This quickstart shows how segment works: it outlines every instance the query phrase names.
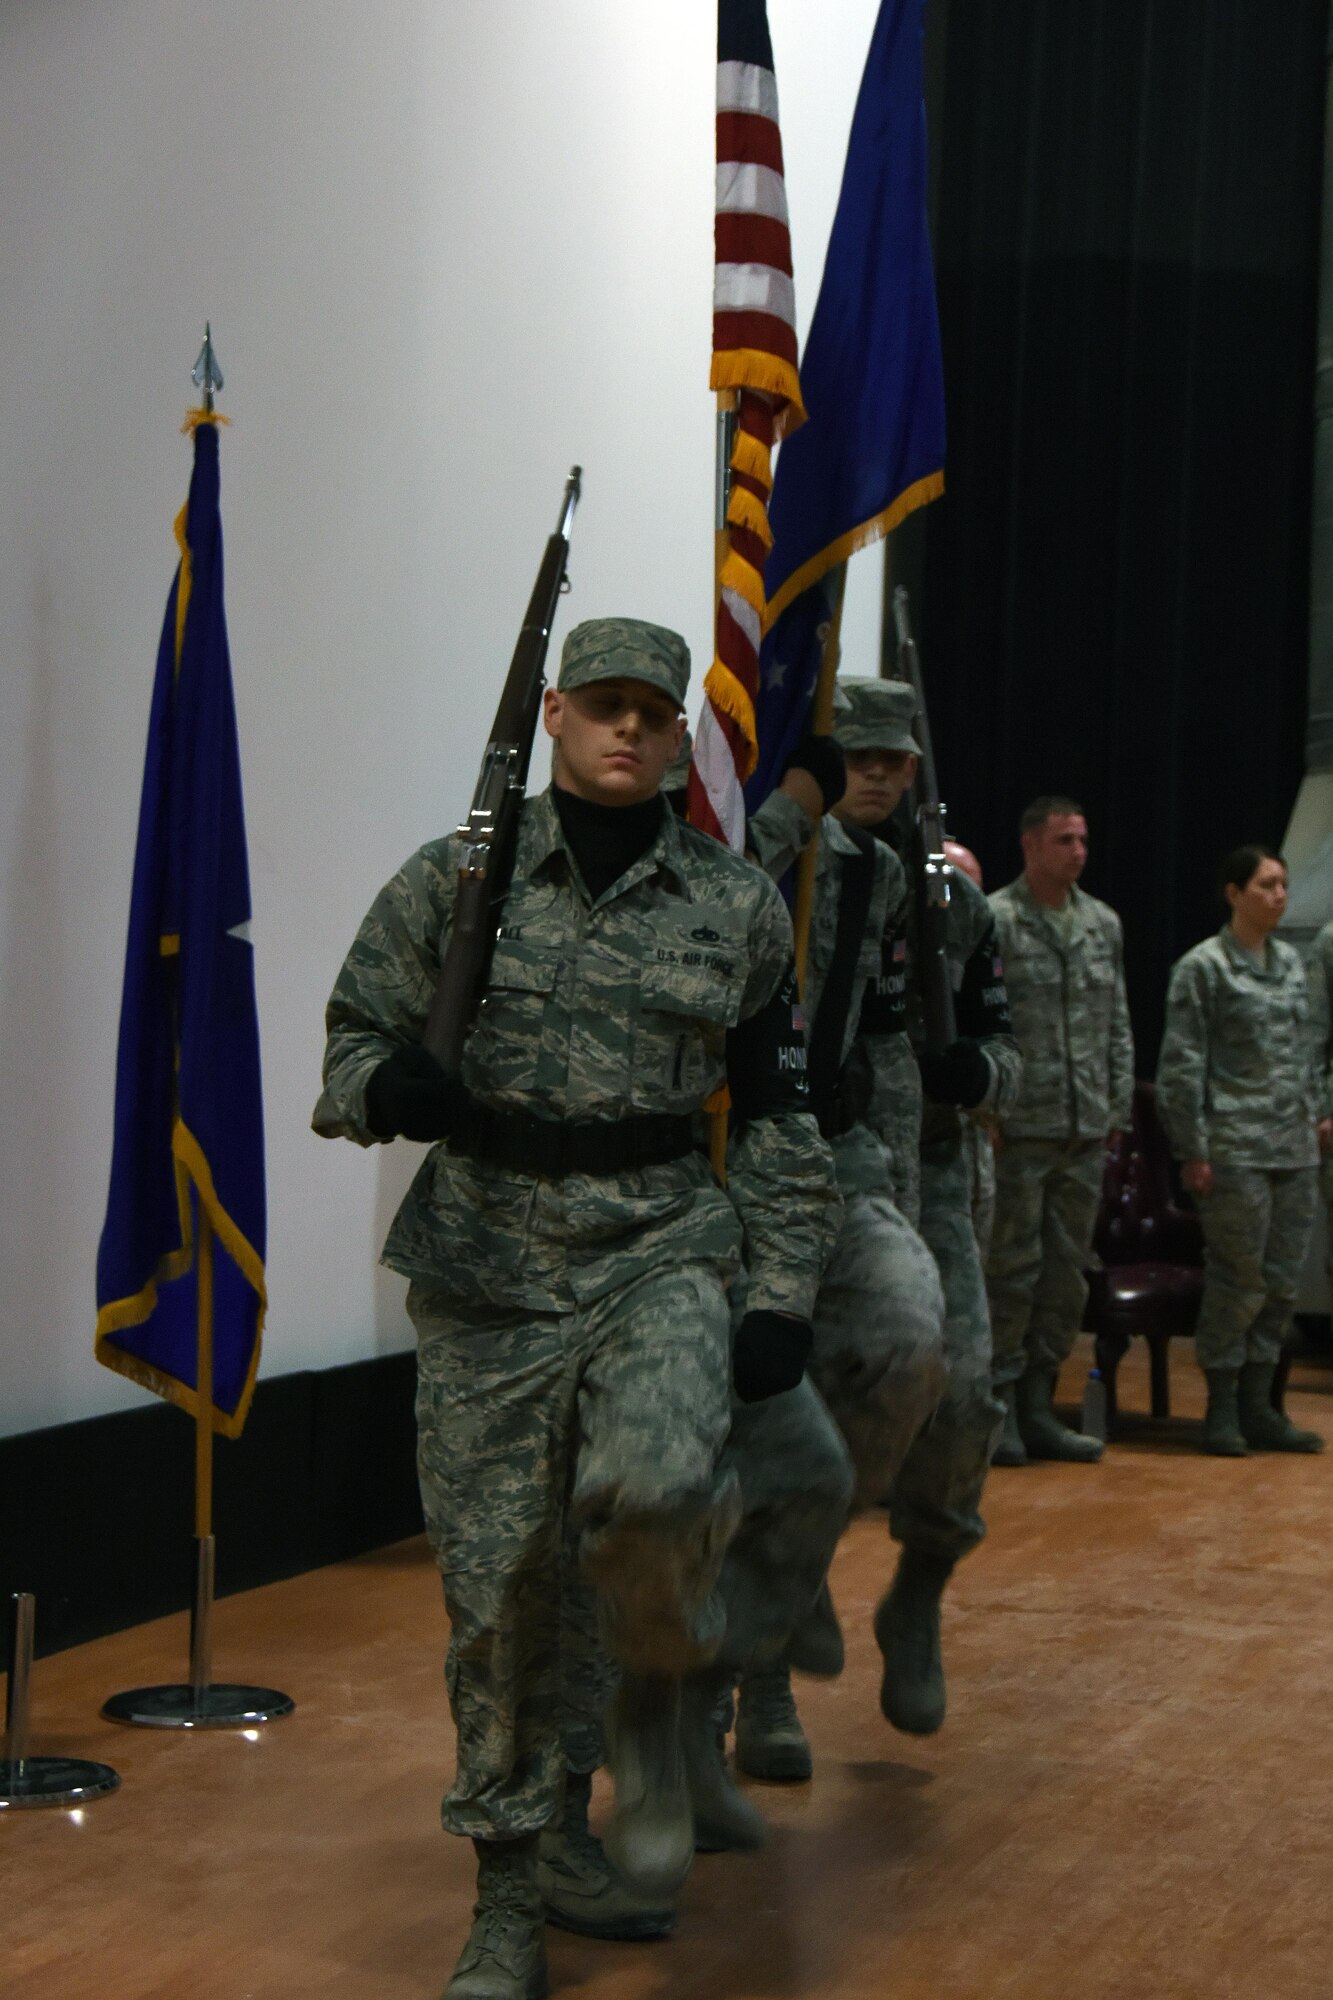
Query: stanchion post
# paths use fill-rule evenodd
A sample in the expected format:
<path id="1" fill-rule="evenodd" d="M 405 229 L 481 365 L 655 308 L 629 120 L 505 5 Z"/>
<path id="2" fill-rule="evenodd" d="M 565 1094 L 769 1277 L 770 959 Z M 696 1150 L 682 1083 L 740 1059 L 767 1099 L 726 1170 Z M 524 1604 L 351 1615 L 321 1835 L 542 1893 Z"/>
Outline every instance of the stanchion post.
<path id="1" fill-rule="evenodd" d="M 11 1601 L 9 1658 L 10 1663 L 6 1703 L 6 1761 L 21 1774 L 29 1750 L 30 1706 L 30 1687 L 34 1648 L 35 1616 L 35 1600 L 30 1593 L 15 1593 Z"/>
<path id="2" fill-rule="evenodd" d="M 36 1807 L 76 1807 L 119 1787 L 119 1775 L 112 1767 L 95 1761 L 55 1756 L 33 1757 L 30 1753 L 31 1679 L 35 1631 L 35 1598 L 29 1593 L 15 1593 L 10 1602 L 5 1755 L 0 1760 L 0 1811 Z"/>

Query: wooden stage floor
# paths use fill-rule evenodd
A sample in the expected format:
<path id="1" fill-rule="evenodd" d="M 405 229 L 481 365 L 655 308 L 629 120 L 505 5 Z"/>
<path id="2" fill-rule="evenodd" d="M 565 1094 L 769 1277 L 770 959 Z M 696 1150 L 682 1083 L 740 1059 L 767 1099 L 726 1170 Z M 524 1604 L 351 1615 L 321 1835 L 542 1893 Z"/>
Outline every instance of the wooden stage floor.
<path id="1" fill-rule="evenodd" d="M 1206 2000 L 1330 2000 L 1333 1867 L 1333 1592 L 1330 1588 L 1333 1456 L 1215 1461 L 1193 1451 L 1200 1387 L 1186 1349 L 1172 1369 L 1178 1416 L 1110 1449 L 1103 1466 L 994 1472 L 989 1491 L 990 1540 L 960 1569 L 945 1604 L 951 1715 L 934 1740 L 898 1737 L 880 1718 L 870 1615 L 891 1563 L 883 1519 L 861 1521 L 843 1542 L 833 1580 L 850 1642 L 848 1671 L 836 1685 L 803 1684 L 801 1705 L 818 1761 L 812 1785 L 759 1788 L 774 1834 L 764 1856 L 701 1858 L 686 1888 L 675 1940 L 647 1947 L 598 1945 L 551 1932 L 553 1990 L 589 2000 Z M 104 1758 L 122 1771 L 122 1790 L 82 1812 L 0 1814 L 0 1994 L 7 2000 L 430 2000 L 441 1991 L 467 1923 L 471 1851 L 438 1831 L 436 1805 L 451 1749 L 439 1667 L 444 1615 L 424 1543 L 414 1542 L 221 1603 L 215 1640 L 218 1675 L 284 1687 L 298 1712 L 253 1737 L 121 1729 L 96 1719 L 101 1700 L 117 1689 L 182 1674 L 185 1620 L 164 1620 L 38 1663 L 32 1748 Z M 1333 1373 L 1298 1367 L 1289 1404 L 1296 1419 L 1333 1434 Z M 1125 1403 L 1147 1408 L 1146 1371 L 1136 1353 L 1122 1369 Z M 1065 1378 L 1072 1393 L 1088 1362 L 1081 1350 Z"/>

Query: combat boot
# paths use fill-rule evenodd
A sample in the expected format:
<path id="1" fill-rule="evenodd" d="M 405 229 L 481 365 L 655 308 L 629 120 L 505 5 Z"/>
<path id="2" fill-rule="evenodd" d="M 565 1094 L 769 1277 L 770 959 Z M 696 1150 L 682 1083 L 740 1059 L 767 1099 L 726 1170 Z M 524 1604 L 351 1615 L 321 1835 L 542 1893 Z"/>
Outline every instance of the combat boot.
<path id="1" fill-rule="evenodd" d="M 1018 1424 L 1016 1404 L 1016 1383 L 1010 1382 L 999 1387 L 998 1393 L 1004 1405 L 1004 1424 L 992 1455 L 991 1464 L 1003 1467 L 1027 1466 L 1029 1459 Z"/>
<path id="2" fill-rule="evenodd" d="M 1046 1370 L 1029 1368 L 1016 1385 L 1015 1402 L 1016 1421 L 1021 1440 L 1029 1459 L 1069 1462 L 1095 1462 L 1100 1460 L 1104 1449 L 1102 1440 L 1071 1431 L 1056 1418 L 1051 1404 L 1057 1376 Z"/>
<path id="3" fill-rule="evenodd" d="M 1255 1450 L 1318 1454 L 1324 1450 L 1324 1439 L 1316 1432 L 1297 1428 L 1282 1410 L 1275 1407 L 1272 1400 L 1275 1364 L 1247 1363 L 1240 1372 L 1237 1404 L 1240 1433 L 1246 1445 Z"/>
<path id="4" fill-rule="evenodd" d="M 810 1779 L 813 1770 L 810 1746 L 799 1719 L 791 1688 L 790 1669 L 781 1662 L 746 1675 L 740 1683 L 736 1731 L 736 1764 L 750 1777 L 777 1782 L 798 1782 Z"/>
<path id="5" fill-rule="evenodd" d="M 757 1851 L 767 1840 L 767 1828 L 761 1815 L 735 1784 L 726 1767 L 725 1732 L 731 1709 L 731 1679 L 714 1671 L 689 1676 L 682 1688 L 682 1743 L 693 1814 L 695 1851 L 704 1853 Z"/>
<path id="6" fill-rule="evenodd" d="M 1203 1432 L 1202 1449 L 1207 1454 L 1234 1457 L 1247 1455 L 1248 1448 L 1240 1427 L 1238 1408 L 1238 1387 L 1239 1371 L 1232 1369 L 1210 1369 L 1205 1371 L 1208 1388 L 1208 1397 Z"/>
<path id="7" fill-rule="evenodd" d="M 681 1743 L 681 1682 L 674 1677 L 623 1673 L 608 1714 L 608 1761 L 615 1783 L 615 1809 L 603 1844 L 615 1871 L 650 1898 L 672 1899 L 687 1875 L 694 1850 L 693 1816 Z"/>
<path id="8" fill-rule="evenodd" d="M 844 1640 L 836 1609 L 826 1579 L 810 1609 L 800 1621 L 788 1640 L 786 1656 L 789 1666 L 802 1673 L 820 1677 L 835 1677 L 842 1672 L 845 1660 Z"/>
<path id="9" fill-rule="evenodd" d="M 442 2000 L 545 2000 L 549 1987 L 543 1928 L 544 1917 L 537 1881 L 537 1835 L 509 1841 L 473 1841 L 477 1857 L 477 1897 L 471 1931 Z"/>
<path id="10" fill-rule="evenodd" d="M 896 1729 L 913 1734 L 933 1734 L 943 1725 L 946 1709 L 946 1688 L 941 1653 L 940 1600 L 954 1564 L 952 1558 L 904 1547 L 892 1587 L 876 1609 L 873 1631 L 884 1661 L 880 1698 L 881 1712 Z"/>
<path id="11" fill-rule="evenodd" d="M 617 1941 L 654 1941 L 671 1935 L 676 1914 L 667 1901 L 644 1896 L 617 1877 L 588 1821 L 592 1776 L 568 1771 L 560 1817 L 539 1836 L 537 1882 L 549 1924 L 583 1936 Z"/>

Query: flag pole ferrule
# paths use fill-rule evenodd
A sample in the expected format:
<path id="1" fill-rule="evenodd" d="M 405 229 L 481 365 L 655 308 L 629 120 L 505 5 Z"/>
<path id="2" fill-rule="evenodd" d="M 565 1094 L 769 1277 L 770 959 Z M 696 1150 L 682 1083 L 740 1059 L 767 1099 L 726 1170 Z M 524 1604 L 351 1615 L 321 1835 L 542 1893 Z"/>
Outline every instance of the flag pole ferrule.
<path id="1" fill-rule="evenodd" d="M 211 1684 L 212 1642 L 212 1621 L 215 1585 L 215 1537 L 210 1533 L 196 1539 L 196 1579 L 190 1631 L 190 1679 L 197 1706 L 203 1702 Z"/>

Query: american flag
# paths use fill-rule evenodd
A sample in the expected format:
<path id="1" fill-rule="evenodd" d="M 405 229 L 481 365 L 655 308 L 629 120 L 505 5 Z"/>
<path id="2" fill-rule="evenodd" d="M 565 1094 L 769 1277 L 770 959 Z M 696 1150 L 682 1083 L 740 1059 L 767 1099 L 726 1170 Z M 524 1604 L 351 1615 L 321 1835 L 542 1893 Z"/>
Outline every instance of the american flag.
<path id="1" fill-rule="evenodd" d="M 744 844 L 745 813 L 742 787 L 757 760 L 755 707 L 765 606 L 763 570 L 772 541 L 767 511 L 772 484 L 772 446 L 805 419 L 798 376 L 790 239 L 771 43 L 763 0 L 718 0 L 717 141 L 713 347 L 710 387 L 737 392 L 737 414 L 730 468 L 725 554 L 721 569 L 714 659 L 708 674 L 689 781 L 687 814 L 692 823 L 739 850 Z"/>

